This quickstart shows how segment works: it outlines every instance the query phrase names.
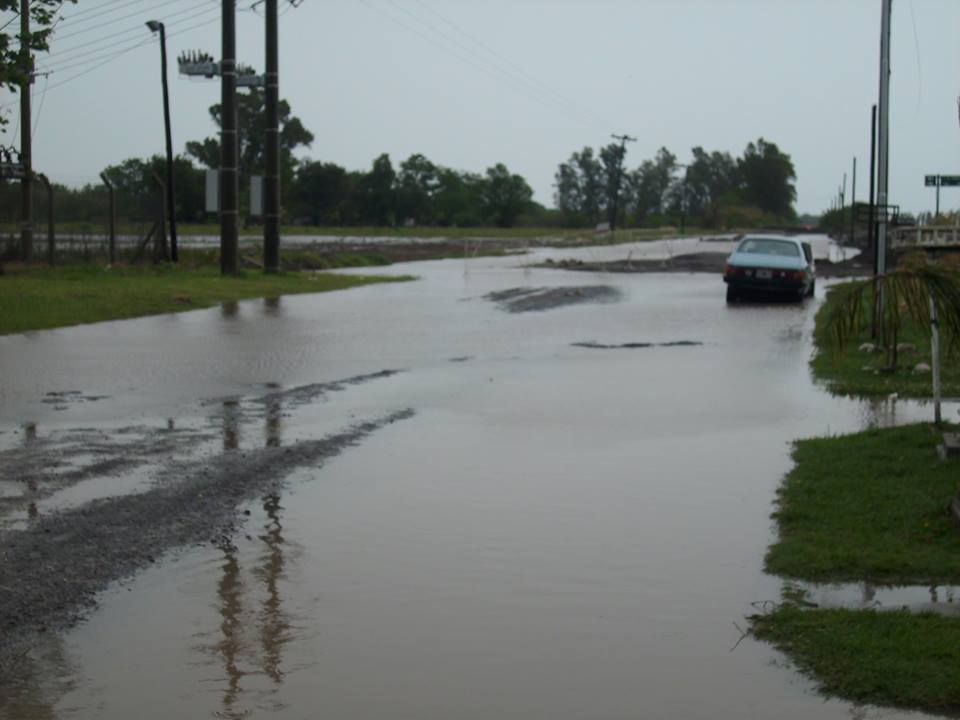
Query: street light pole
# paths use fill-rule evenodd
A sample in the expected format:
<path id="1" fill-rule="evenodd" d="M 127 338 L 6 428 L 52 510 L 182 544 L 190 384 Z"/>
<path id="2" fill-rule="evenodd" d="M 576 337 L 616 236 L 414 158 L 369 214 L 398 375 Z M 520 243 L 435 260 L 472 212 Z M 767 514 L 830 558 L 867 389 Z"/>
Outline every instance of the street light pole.
<path id="1" fill-rule="evenodd" d="M 265 109 L 266 113 L 264 195 L 264 271 L 270 273 L 277 273 L 280 267 L 280 161 L 279 124 L 278 51 L 278 0 L 266 0 L 266 26 Z"/>
<path id="2" fill-rule="evenodd" d="M 170 233 L 171 260 L 176 263 L 178 259 L 178 249 L 175 212 L 174 171 L 171 125 L 170 117 L 165 34 L 165 26 L 161 21 L 151 20 L 145 24 L 154 33 L 159 32 L 161 51 L 161 74 L 164 114 L 166 153 L 166 184 L 167 210 Z"/>

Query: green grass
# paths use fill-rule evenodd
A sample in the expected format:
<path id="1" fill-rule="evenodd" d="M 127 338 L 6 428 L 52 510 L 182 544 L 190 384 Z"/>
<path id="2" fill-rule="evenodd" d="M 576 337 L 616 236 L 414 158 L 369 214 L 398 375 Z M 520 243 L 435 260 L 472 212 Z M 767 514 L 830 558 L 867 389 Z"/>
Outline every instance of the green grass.
<path id="1" fill-rule="evenodd" d="M 905 322 L 898 342 L 914 344 L 917 352 L 900 354 L 898 367 L 891 370 L 884 367 L 887 361 L 886 353 L 866 353 L 858 350 L 862 343 L 872 342 L 864 320 L 864 329 L 842 351 L 826 330 L 826 320 L 841 296 L 840 286 L 834 286 L 828 292 L 826 300 L 817 313 L 814 334 L 815 352 L 810 364 L 815 378 L 824 383 L 831 392 L 843 395 L 875 396 L 896 393 L 902 397 L 926 398 L 932 396 L 932 381 L 930 373 L 915 374 L 912 367 L 921 362 L 931 364 L 929 328 L 920 328 Z M 947 344 L 944 337 L 941 342 L 941 372 L 942 394 L 946 397 L 960 396 L 960 353 L 947 354 Z"/>
<path id="2" fill-rule="evenodd" d="M 794 450 L 795 467 L 786 478 L 778 494 L 775 518 L 779 528 L 779 539 L 770 547 L 766 559 L 766 571 L 782 576 L 811 581 L 869 581 L 881 584 L 939 584 L 960 582 L 960 533 L 948 508 L 959 482 L 956 462 L 939 460 L 934 449 L 941 438 L 928 425 L 912 425 L 888 429 L 876 429 L 841 437 L 798 441 Z"/>
<path id="3" fill-rule="evenodd" d="M 785 604 L 772 613 L 751 618 L 753 634 L 788 654 L 800 669 L 815 680 L 823 692 L 855 702 L 904 707 L 932 712 L 955 713 L 960 709 L 960 618 L 902 611 L 806 610 Z"/>
<path id="4" fill-rule="evenodd" d="M 4 275 L 0 276 L 0 335 L 209 307 L 227 301 L 302 293 L 317 293 L 343 289 L 372 283 L 411 278 L 295 273 L 268 275 L 258 271 L 242 272 L 239 277 L 222 277 L 216 267 L 174 268 L 167 266 L 115 266 L 111 268 L 87 265 L 50 268 L 6 266 Z"/>

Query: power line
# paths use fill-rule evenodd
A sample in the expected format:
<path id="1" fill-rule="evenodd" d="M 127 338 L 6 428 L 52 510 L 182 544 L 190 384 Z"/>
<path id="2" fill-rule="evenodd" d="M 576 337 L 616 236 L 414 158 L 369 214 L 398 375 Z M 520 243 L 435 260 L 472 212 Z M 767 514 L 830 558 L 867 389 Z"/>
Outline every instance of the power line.
<path id="1" fill-rule="evenodd" d="M 62 40 L 79 35 L 110 25 L 135 17 L 142 18 L 143 14 L 143 9 L 136 12 L 132 13 L 104 21 L 97 26 L 85 29 L 59 36 L 59 39 Z M 158 5 L 150 9 L 155 10 L 159 8 L 186 1 L 184 0 L 166 0 Z M 79 21 L 81 23 L 88 21 L 94 17 Z"/>
<path id="2" fill-rule="evenodd" d="M 53 90 L 86 75 L 118 58 L 127 53 L 155 42 L 155 39 L 151 37 L 142 42 L 124 49 L 112 54 L 98 64 L 72 76 L 65 78 L 59 82 L 51 85 L 48 89 Z M 168 35 L 168 39 L 219 21 L 220 17 L 215 17 L 205 21 L 183 29 Z"/>
<path id="3" fill-rule="evenodd" d="M 488 63 L 476 60 L 452 47 L 448 46 L 432 35 L 385 11 L 382 7 L 367 0 L 359 0 L 363 5 L 385 17 L 392 22 L 415 34 L 491 78 L 500 82 L 506 82 L 530 99 L 538 101 L 542 105 L 550 104 L 553 110 L 560 110 L 571 116 L 570 109 L 561 105 L 553 98 L 545 97 L 542 91 L 526 82 L 518 80 L 500 68 L 491 68 Z M 594 124 L 581 117 L 575 118 L 586 126 Z M 398 7 L 404 12 L 418 19 L 416 15 L 404 8 Z"/>
<path id="4" fill-rule="evenodd" d="M 143 25 L 138 25 L 115 35 L 123 34 L 128 37 L 85 51 L 64 56 L 62 52 L 56 61 L 39 66 L 44 70 L 48 70 L 66 65 L 74 67 L 91 63 L 110 54 L 102 52 L 107 49 L 124 45 L 132 41 L 130 36 L 134 33 L 143 35 Z M 166 23 L 168 27 L 174 27 L 178 25 L 198 18 L 216 11 L 218 9 L 212 6 L 193 13 L 171 23 Z M 195 10 L 195 8 L 189 8 L 186 10 L 173 13 L 165 17 L 174 17 L 183 13 Z M 94 56 L 85 60 L 79 60 L 90 55 Z"/>

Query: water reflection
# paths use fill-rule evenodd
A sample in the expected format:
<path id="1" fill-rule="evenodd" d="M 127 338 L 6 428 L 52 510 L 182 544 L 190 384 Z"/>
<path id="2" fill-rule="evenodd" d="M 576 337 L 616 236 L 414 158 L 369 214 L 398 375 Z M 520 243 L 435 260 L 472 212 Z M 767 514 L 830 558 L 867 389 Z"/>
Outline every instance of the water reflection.
<path id="1" fill-rule="evenodd" d="M 264 430 L 266 447 L 278 447 L 281 445 L 282 421 L 282 408 L 280 395 L 278 393 L 270 395 L 266 399 L 265 427 Z"/>
<path id="2" fill-rule="evenodd" d="M 236 319 L 239 314 L 239 303 L 236 301 L 226 301 L 221 304 L 220 309 L 221 317 L 224 319 Z"/>
<path id="3" fill-rule="evenodd" d="M 284 651 L 292 639 L 292 620 L 284 606 L 282 583 L 286 576 L 288 561 L 281 517 L 283 511 L 278 493 L 263 497 L 261 506 L 265 515 L 263 531 L 256 537 L 264 549 L 256 557 L 246 579 L 244 569 L 246 554 L 227 541 L 220 546 L 223 554 L 220 578 L 217 585 L 217 607 L 220 617 L 217 642 L 207 648 L 216 656 L 224 682 L 216 716 L 231 720 L 250 716 L 267 707 L 263 698 L 276 698 L 285 681 Z M 281 705 L 275 701 L 269 707 L 276 710 Z"/>
<path id="4" fill-rule="evenodd" d="M 282 309 L 281 304 L 281 297 L 269 297 L 263 299 L 263 314 L 266 316 L 276 316 L 280 315 Z"/>
<path id="5" fill-rule="evenodd" d="M 241 681 L 246 674 L 240 669 L 238 661 L 243 645 L 241 634 L 242 629 L 243 593 L 243 584 L 240 574 L 240 568 L 236 555 L 236 548 L 226 542 L 222 547 L 224 558 L 221 577 L 217 589 L 221 618 L 220 630 L 223 638 L 215 647 L 222 659 L 226 685 L 221 703 L 223 708 L 222 717 L 231 719 L 244 717 L 247 713 L 234 707 L 241 692 Z"/>
<path id="6" fill-rule="evenodd" d="M 266 545 L 266 550 L 262 556 L 262 564 L 256 571 L 257 576 L 262 580 L 267 592 L 260 615 L 261 627 L 260 634 L 263 653 L 263 670 L 272 681 L 277 690 L 283 683 L 283 674 L 281 668 L 282 652 L 284 647 L 290 640 L 290 622 L 283 610 L 278 584 L 284 576 L 285 562 L 283 548 L 282 525 L 280 521 L 281 506 L 279 495 L 273 494 L 263 498 L 263 506 L 268 518 L 264 534 L 259 537 Z"/>
<path id="7" fill-rule="evenodd" d="M 224 451 L 236 450 L 239 446 L 240 424 L 240 414 L 239 401 L 235 399 L 223 400 L 223 447 Z"/>

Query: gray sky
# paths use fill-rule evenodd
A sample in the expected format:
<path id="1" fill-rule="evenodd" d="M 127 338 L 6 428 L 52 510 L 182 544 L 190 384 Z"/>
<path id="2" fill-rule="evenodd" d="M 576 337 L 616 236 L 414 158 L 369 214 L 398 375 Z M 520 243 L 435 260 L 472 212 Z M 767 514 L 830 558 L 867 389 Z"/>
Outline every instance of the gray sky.
<path id="1" fill-rule="evenodd" d="M 633 168 L 664 145 L 686 162 L 694 145 L 739 155 L 747 142 L 762 136 L 792 156 L 797 171 L 798 211 L 817 213 L 828 207 L 855 155 L 858 159 L 858 198 L 867 194 L 870 108 L 877 98 L 880 0 L 304 0 L 299 8 L 283 8 L 281 20 L 281 93 L 317 139 L 303 155 L 356 169 L 367 168 L 378 153 L 388 152 L 396 164 L 417 151 L 441 165 L 478 172 L 500 161 L 529 180 L 538 201 L 551 205 L 556 166 L 581 147 L 606 145 L 612 132 L 634 135 L 626 161 Z M 48 57 L 37 61 L 54 72 L 34 85 L 35 166 L 53 179 L 73 185 L 94 181 L 107 164 L 164 151 L 158 46 L 142 23 L 154 17 L 167 23 L 174 147 L 180 153 L 186 141 L 215 134 L 206 108 L 219 100 L 219 83 L 178 77 L 174 58 L 182 50 L 203 49 L 220 58 L 219 0 L 83 0 L 64 11 Z M 960 128 L 956 103 L 960 90 L 960 3 L 955 0 L 894 0 L 891 162 L 891 201 L 910 211 L 933 209 L 933 190 L 923 188 L 924 173 L 960 173 Z M 253 0 L 238 0 L 238 58 L 263 71 L 263 17 L 248 9 Z M 942 190 L 942 207 L 960 208 L 959 188 Z M 18 144 L 13 113 L 4 142 Z M 16 111 L 15 96 L 3 93 L 4 113 Z"/>

